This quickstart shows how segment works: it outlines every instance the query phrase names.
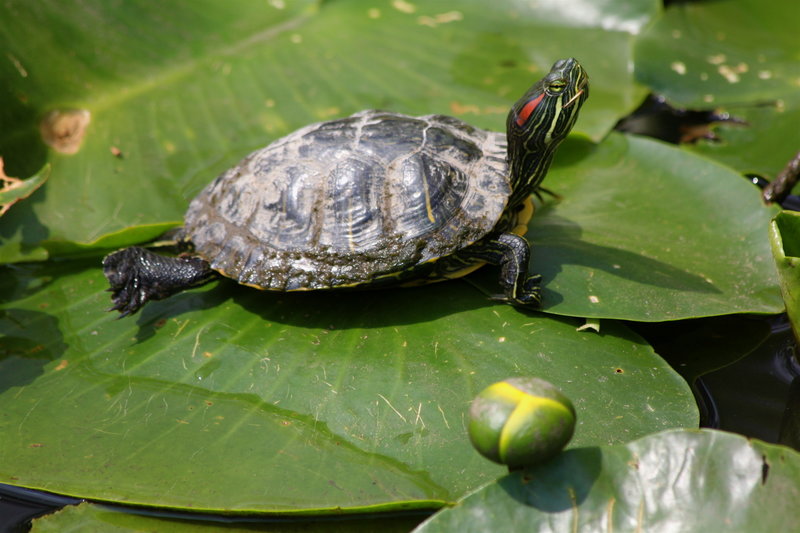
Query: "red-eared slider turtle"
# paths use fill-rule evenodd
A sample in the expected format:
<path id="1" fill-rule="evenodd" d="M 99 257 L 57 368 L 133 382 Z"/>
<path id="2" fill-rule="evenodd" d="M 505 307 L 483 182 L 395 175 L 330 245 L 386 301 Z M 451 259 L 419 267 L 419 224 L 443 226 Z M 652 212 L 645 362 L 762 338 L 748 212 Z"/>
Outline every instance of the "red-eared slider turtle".
<path id="1" fill-rule="evenodd" d="M 539 275 L 528 275 L 529 243 L 521 236 L 530 214 L 530 197 L 545 176 L 556 149 L 573 126 L 588 93 L 588 77 L 575 58 L 557 61 L 548 74 L 533 86 L 512 106 L 507 119 L 507 134 L 485 131 L 452 117 L 437 115 L 413 117 L 391 112 L 367 110 L 342 119 L 309 125 L 251 154 L 217 178 L 191 202 L 178 241 L 187 251 L 176 257 L 166 257 L 135 246 L 108 255 L 102 263 L 113 293 L 114 308 L 124 316 L 134 313 L 148 301 L 162 299 L 187 288 L 207 282 L 219 274 L 260 289 L 290 291 L 427 282 L 458 277 L 485 263 L 499 265 L 503 299 L 513 304 L 535 306 L 540 303 Z"/>

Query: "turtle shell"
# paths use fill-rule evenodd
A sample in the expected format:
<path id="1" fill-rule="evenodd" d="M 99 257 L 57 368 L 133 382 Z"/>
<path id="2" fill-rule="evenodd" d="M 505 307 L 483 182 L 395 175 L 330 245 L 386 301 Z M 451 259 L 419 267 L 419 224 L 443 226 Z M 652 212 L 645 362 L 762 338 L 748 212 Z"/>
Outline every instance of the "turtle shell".
<path id="1" fill-rule="evenodd" d="M 510 195 L 505 135 L 481 130 L 453 117 L 437 115 L 414 117 L 369 109 L 346 118 L 307 126 L 254 152 L 210 183 L 191 203 L 185 218 L 185 238 L 193 243 L 195 252 L 221 274 L 257 288 L 280 290 L 322 289 L 374 283 L 394 276 L 414 272 L 481 239 L 496 228 Z"/>

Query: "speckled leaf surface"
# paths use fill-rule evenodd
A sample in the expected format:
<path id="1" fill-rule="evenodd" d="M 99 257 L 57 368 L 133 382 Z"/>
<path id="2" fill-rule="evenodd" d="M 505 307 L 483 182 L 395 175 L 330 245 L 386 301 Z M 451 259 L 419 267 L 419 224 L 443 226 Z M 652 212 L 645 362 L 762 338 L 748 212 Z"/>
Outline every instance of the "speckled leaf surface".
<path id="1" fill-rule="evenodd" d="M 490 383 L 515 375 L 537 375 L 559 385 L 579 411 L 575 446 L 624 442 L 661 429 L 696 426 L 697 412 L 687 384 L 645 343 L 620 324 L 608 323 L 599 334 L 575 331 L 580 322 L 522 313 L 510 306 L 493 304 L 459 281 L 424 288 L 341 294 L 269 294 L 224 281 L 148 306 L 138 318 L 117 321 L 103 310 L 108 304 L 101 273 L 94 263 L 72 262 L 62 266 L 4 267 L 0 290 L 5 296 L 0 323 L 0 481 L 79 497 L 179 508 L 269 512 L 313 512 L 429 508 L 453 501 L 503 470 L 474 453 L 467 439 L 464 419 L 471 397 Z"/>
<path id="2" fill-rule="evenodd" d="M 796 22 L 800 20 L 800 4 L 793 2 L 764 3 L 758 0 L 739 0 L 724 2 L 674 2 L 637 40 L 635 51 L 637 78 L 676 106 L 703 109 L 718 109 L 738 120 L 720 124 L 713 128 L 718 139 L 711 141 L 700 140 L 692 150 L 717 159 L 740 171 L 774 177 L 800 148 L 798 144 L 797 125 L 800 120 L 800 44 L 796 32 Z"/>
<path id="3" fill-rule="evenodd" d="M 146 2 L 29 2 L 16 0 L 0 5 L 0 42 L 6 51 L 0 63 L 0 77 L 7 82 L 0 91 L 0 151 L 12 171 L 28 176 L 50 161 L 54 172 L 47 188 L 4 221 L 1 235 L 6 257 L 18 260 L 41 258 L 43 239 L 87 243 L 130 226 L 180 220 L 190 199 L 209 181 L 251 151 L 303 125 L 369 108 L 385 108 L 413 114 L 451 113 L 483 127 L 502 130 L 509 105 L 561 57 L 578 56 L 592 75 L 592 106 L 584 111 L 578 130 L 598 140 L 622 115 L 637 105 L 643 94 L 630 73 L 632 37 L 658 10 L 658 1 L 648 0 L 631 9 L 627 2 L 606 2 L 603 17 L 581 18 L 588 11 L 560 2 L 543 2 L 537 10 L 511 1 L 495 3 L 490 11 L 479 1 L 417 3 L 402 1 L 367 4 L 355 1 L 311 2 L 230 2 L 171 0 L 156 6 Z M 58 150 L 45 146 L 38 122 L 52 111 L 70 112 L 89 122 L 82 134 L 61 123 Z M 77 153 L 64 154 L 64 143 Z"/>
<path id="4" fill-rule="evenodd" d="M 732 434 L 708 430 L 662 432 L 628 444 L 569 450 L 546 464 L 510 474 L 468 496 L 453 508 L 442 511 L 416 529 L 418 533 L 451 532 L 517 531 L 524 530 L 545 533 L 571 531 L 630 531 L 702 533 L 712 531 L 793 531 L 797 525 L 794 503 L 800 499 L 800 489 L 796 482 L 800 473 L 800 454 L 793 450 Z"/>
<path id="5" fill-rule="evenodd" d="M 796 33 L 796 21 L 800 20 L 800 4 L 793 2 L 764 3 L 759 0 L 738 0 L 714 2 L 676 2 L 638 37 L 635 49 L 637 79 L 678 105 L 701 108 L 750 102 L 764 104 L 796 94 L 800 80 L 800 45 Z"/>

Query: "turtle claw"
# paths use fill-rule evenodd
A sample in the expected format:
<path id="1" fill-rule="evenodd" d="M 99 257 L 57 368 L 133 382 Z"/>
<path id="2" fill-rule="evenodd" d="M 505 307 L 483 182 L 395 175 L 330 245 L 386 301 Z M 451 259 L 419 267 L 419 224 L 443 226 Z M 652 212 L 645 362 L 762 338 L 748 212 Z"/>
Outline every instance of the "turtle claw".
<path id="1" fill-rule="evenodd" d="M 103 261 L 104 273 L 110 285 L 108 291 L 112 293 L 112 307 L 108 311 L 119 311 L 119 318 L 135 314 L 144 304 L 149 299 L 155 299 L 142 289 L 142 278 L 145 269 L 142 265 L 144 256 L 151 253 L 141 248 L 131 247 L 111 254 L 105 257 Z"/>
<path id="2" fill-rule="evenodd" d="M 139 247 L 131 247 L 113 253 L 105 257 L 103 261 L 104 273 L 110 285 L 113 305 L 108 311 L 118 311 L 120 318 L 134 314 L 149 301 L 164 299 L 182 290 L 208 282 L 216 275 L 210 268 L 207 262 L 197 257 L 168 257 L 159 255 Z"/>
<path id="3" fill-rule="evenodd" d="M 489 297 L 492 301 L 498 301 L 521 307 L 536 308 L 541 307 L 542 302 L 541 279 L 541 275 L 536 274 L 527 277 L 521 287 L 515 286 L 509 286 L 506 294 L 496 294 Z"/>
<path id="4" fill-rule="evenodd" d="M 542 302 L 542 292 L 540 287 L 542 278 L 539 274 L 528 276 L 525 281 L 522 288 L 518 293 L 514 295 L 514 301 L 520 305 L 540 307 Z"/>
<path id="5" fill-rule="evenodd" d="M 533 308 L 537 308 L 541 307 L 542 301 L 541 290 L 533 290 L 513 296 L 509 296 L 502 294 L 497 294 L 490 296 L 490 300 L 501 302 L 520 307 Z"/>

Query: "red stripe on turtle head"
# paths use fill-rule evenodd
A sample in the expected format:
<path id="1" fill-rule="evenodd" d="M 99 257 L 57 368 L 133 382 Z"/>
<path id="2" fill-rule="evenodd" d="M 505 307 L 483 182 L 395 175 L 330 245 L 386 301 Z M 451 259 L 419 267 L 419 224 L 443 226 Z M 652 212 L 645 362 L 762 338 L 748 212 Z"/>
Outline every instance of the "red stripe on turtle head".
<path id="1" fill-rule="evenodd" d="M 522 127 L 526 124 L 530 117 L 533 112 L 543 99 L 545 95 L 544 91 L 542 94 L 531 100 L 526 103 L 521 109 L 516 118 L 516 122 L 518 126 Z"/>

